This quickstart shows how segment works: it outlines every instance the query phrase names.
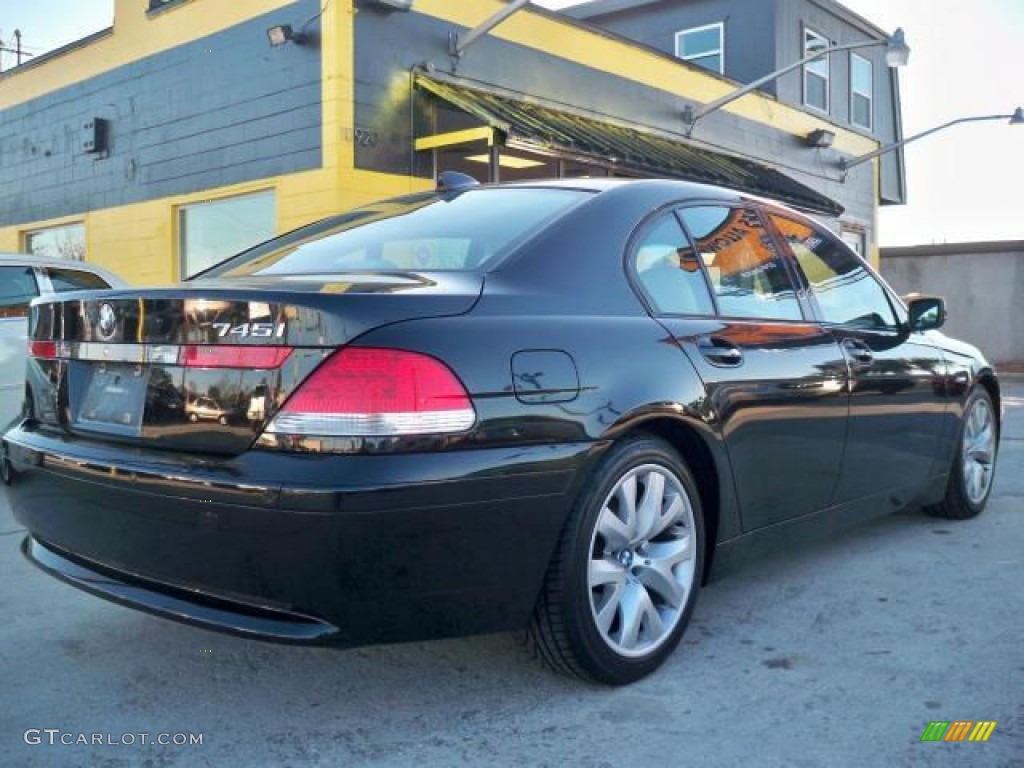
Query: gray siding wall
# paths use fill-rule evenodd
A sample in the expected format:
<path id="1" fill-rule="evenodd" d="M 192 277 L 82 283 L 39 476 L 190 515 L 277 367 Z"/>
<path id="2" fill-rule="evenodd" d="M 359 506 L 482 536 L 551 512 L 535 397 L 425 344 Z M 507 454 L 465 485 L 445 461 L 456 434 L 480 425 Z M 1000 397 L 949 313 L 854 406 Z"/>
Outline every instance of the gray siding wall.
<path id="1" fill-rule="evenodd" d="M 873 129 L 869 132 L 851 124 L 850 52 L 840 52 L 830 55 L 830 118 L 853 130 L 869 134 L 883 143 L 895 142 L 897 134 L 898 93 L 893 81 L 898 72 L 886 65 L 884 45 L 856 49 L 856 54 L 872 61 L 874 78 Z M 872 40 L 873 36 L 849 23 L 825 8 L 809 0 L 775 0 L 778 11 L 776 18 L 777 56 L 773 69 L 782 67 L 803 57 L 803 29 L 805 25 L 827 37 L 834 44 L 843 44 Z M 904 196 L 901 152 L 894 152 L 881 157 L 881 198 L 886 201 L 902 202 Z M 785 103 L 803 104 L 803 78 L 801 69 L 778 78 L 777 96 Z"/>
<path id="2" fill-rule="evenodd" d="M 1019 308 L 1024 292 L 1024 241 L 1001 243 L 923 246 L 881 249 L 881 273 L 899 294 L 914 292 L 943 296 L 947 301 L 948 320 L 943 332 L 978 346 L 993 363 L 1024 363 L 1024 334 L 1020 333 Z"/>
<path id="3" fill-rule="evenodd" d="M 675 35 L 678 31 L 724 21 L 725 63 L 725 75 L 740 82 L 749 82 L 772 70 L 776 60 L 774 26 L 774 7 L 777 0 L 760 0 L 752 3 L 747 0 L 691 0 L 685 3 L 643 7 L 585 19 L 585 23 L 601 27 L 671 55 L 675 54 Z M 774 84 L 769 84 L 765 91 L 774 94 Z"/>
<path id="4" fill-rule="evenodd" d="M 392 84 L 404 78 L 408 83 L 410 68 L 430 61 L 442 72 L 450 72 L 447 43 L 450 25 L 418 13 L 389 15 L 363 10 L 356 16 L 356 128 L 377 138 L 370 146 L 356 145 L 357 168 L 409 174 L 412 154 L 411 119 L 408 97 L 397 99 Z M 683 130 L 680 114 L 686 102 L 683 95 L 673 95 L 490 36 L 481 39 L 466 53 L 457 70 L 459 76 L 597 113 L 678 134 Z M 734 151 L 782 166 L 783 172 L 843 204 L 849 217 L 871 225 L 874 208 L 874 189 L 870 174 L 852 175 L 844 185 L 838 182 L 838 173 L 824 174 L 831 150 L 810 149 L 791 134 L 720 110 L 701 122 L 700 137 L 716 148 Z M 832 229 L 838 229 L 838 221 L 822 219 Z M 869 244 L 877 238 L 868 230 Z"/>
<path id="5" fill-rule="evenodd" d="M 297 29 L 318 11 L 318 0 L 302 0 L 290 6 L 213 35 L 127 65 L 0 112 L 0 226 L 42 220 L 319 167 L 321 160 L 321 65 L 319 47 L 288 45 L 271 50 L 266 39 L 267 27 L 288 22 Z M 82 151 L 83 124 L 96 116 L 110 121 L 108 153 L 89 154 Z M 62 67 L 61 59 L 36 65 Z M 17 70 L 3 78 L 19 77 Z"/>
<path id="6" fill-rule="evenodd" d="M 746 83 L 803 58 L 803 24 L 839 44 L 873 39 L 867 32 L 824 7 L 808 0 L 676 0 L 645 5 L 629 10 L 589 17 L 583 20 L 674 55 L 674 33 L 678 30 L 726 20 L 726 76 Z M 859 50 L 859 54 L 872 61 L 874 66 L 874 125 L 871 133 L 850 124 L 850 53 L 842 52 L 831 55 L 830 114 L 823 117 L 851 129 L 871 135 L 886 144 L 897 139 L 899 102 L 895 71 L 886 67 L 883 45 Z M 883 202 L 902 203 L 905 198 L 902 152 L 892 152 L 881 158 L 881 198 Z M 803 106 L 802 70 L 797 69 L 764 86 L 762 90 L 792 105 Z"/>

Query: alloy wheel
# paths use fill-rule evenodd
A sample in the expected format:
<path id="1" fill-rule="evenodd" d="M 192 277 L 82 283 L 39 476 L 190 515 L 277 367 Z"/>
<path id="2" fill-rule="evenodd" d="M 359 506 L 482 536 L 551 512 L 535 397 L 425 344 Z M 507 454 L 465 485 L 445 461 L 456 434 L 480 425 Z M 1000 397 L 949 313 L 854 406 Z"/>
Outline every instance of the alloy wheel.
<path id="1" fill-rule="evenodd" d="M 962 442 L 962 475 L 964 492 L 972 505 L 981 504 L 985 499 L 992 483 L 995 453 L 996 437 L 993 413 L 987 398 L 977 398 L 972 404 L 965 418 Z"/>
<path id="2" fill-rule="evenodd" d="M 591 539 L 588 578 L 591 613 L 600 636 L 615 653 L 628 657 L 644 656 L 656 650 L 669 638 L 682 617 L 694 582 L 697 545 L 692 504 L 681 481 L 667 468 L 654 464 L 645 464 L 632 469 L 621 478 L 606 498 L 599 513 Z"/>

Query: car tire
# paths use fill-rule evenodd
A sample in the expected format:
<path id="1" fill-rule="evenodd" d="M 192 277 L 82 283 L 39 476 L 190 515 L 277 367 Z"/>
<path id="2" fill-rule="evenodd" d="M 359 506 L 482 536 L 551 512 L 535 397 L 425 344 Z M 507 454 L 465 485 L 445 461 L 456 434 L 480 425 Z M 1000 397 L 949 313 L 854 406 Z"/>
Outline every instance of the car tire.
<path id="1" fill-rule="evenodd" d="M 982 512 L 990 495 L 994 477 L 998 447 L 998 425 L 991 397 L 983 387 L 977 387 L 972 390 L 965 404 L 957 444 L 957 449 L 950 472 L 945 495 L 941 502 L 925 509 L 930 515 L 950 519 L 971 519 Z"/>
<path id="2" fill-rule="evenodd" d="M 192 414 L 189 414 L 189 420 L 193 423 L 199 422 L 198 421 L 198 415 L 194 413 L 190 413 Z"/>
<path id="3" fill-rule="evenodd" d="M 597 683 L 616 685 L 630 684 L 656 670 L 678 645 L 697 600 L 704 559 L 704 531 L 702 509 L 696 483 L 683 458 L 667 442 L 650 436 L 635 436 L 613 445 L 599 462 L 573 506 L 548 569 L 527 636 L 538 655 L 554 669 Z"/>

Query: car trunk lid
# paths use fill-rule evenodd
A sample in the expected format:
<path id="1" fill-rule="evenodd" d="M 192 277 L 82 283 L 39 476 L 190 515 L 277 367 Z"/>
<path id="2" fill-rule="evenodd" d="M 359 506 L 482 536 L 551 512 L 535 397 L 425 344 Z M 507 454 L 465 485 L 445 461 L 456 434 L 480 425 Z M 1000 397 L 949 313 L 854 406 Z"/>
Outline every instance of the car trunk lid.
<path id="1" fill-rule="evenodd" d="M 472 273 L 353 273 L 204 280 L 179 287 L 83 292 L 58 300 L 35 300 L 31 312 L 28 377 L 32 414 L 41 424 L 94 440 L 117 441 L 170 450 L 232 455 L 246 451 L 294 389 L 333 351 L 375 327 L 413 319 L 457 315 L 469 311 L 479 296 L 484 278 Z"/>

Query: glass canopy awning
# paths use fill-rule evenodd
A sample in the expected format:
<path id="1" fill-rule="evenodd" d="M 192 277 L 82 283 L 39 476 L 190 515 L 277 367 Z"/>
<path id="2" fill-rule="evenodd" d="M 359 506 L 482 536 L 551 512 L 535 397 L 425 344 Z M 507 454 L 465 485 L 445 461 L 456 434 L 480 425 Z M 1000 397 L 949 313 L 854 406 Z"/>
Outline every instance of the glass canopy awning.
<path id="1" fill-rule="evenodd" d="M 415 146 L 418 151 L 434 149 L 464 138 L 489 138 L 486 144 L 502 146 L 543 156 L 583 161 L 591 160 L 622 175 L 675 178 L 717 185 L 752 194 L 773 198 L 807 211 L 837 217 L 845 210 L 839 203 L 767 165 L 743 158 L 699 147 L 638 128 L 585 116 L 533 100 L 527 101 L 489 90 L 419 75 L 414 80 L 418 89 L 475 118 L 483 125 L 446 134 L 418 137 Z"/>

